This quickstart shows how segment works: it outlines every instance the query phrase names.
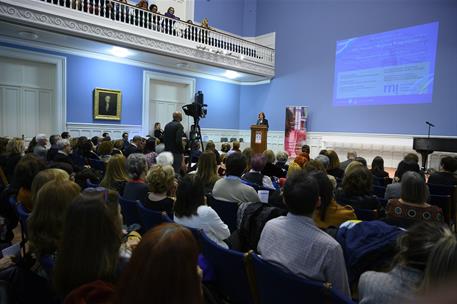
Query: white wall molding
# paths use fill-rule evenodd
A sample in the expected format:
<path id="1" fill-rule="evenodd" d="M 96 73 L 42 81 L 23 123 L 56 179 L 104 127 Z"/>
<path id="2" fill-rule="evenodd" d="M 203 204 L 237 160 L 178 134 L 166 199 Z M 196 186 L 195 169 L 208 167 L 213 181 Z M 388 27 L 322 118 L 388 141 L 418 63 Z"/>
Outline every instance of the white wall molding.
<path id="1" fill-rule="evenodd" d="M 55 118 L 58 133 L 59 132 L 65 131 L 66 121 L 66 58 L 61 56 L 46 54 L 25 50 L 0 46 L 0 56 L 21 60 L 25 60 L 35 62 L 54 64 L 56 67 L 55 99 Z"/>
<path id="2" fill-rule="evenodd" d="M 114 124 L 83 123 L 71 122 L 66 122 L 67 130 L 71 135 L 72 137 L 76 137 L 85 136 L 89 138 L 96 136 L 101 136 L 105 132 L 109 132 L 111 139 L 120 139 L 123 132 L 129 132 L 129 139 L 136 135 L 143 135 L 142 126 L 140 125 Z"/>
<path id="3" fill-rule="evenodd" d="M 341 161 L 346 160 L 346 153 L 350 150 L 355 150 L 359 156 L 366 158 L 369 165 L 375 156 L 379 156 L 383 157 L 386 167 L 396 167 L 406 154 L 412 152 L 416 152 L 412 149 L 413 143 L 413 137 L 422 135 L 388 134 L 358 133 L 327 132 L 308 132 L 306 142 L 311 148 L 311 157 L 316 157 L 321 149 L 334 149 L 338 154 Z M 250 147 L 250 130 L 221 129 L 205 128 L 202 131 L 202 136 L 204 141 L 213 140 L 219 149 L 222 137 L 231 138 L 243 138 L 242 148 Z M 276 152 L 284 150 L 284 131 L 268 131 L 268 148 Z M 438 168 L 440 160 L 443 155 L 457 155 L 456 154 L 441 152 L 435 152 L 429 156 L 429 167 Z M 439 138 L 445 136 L 435 136 Z"/>

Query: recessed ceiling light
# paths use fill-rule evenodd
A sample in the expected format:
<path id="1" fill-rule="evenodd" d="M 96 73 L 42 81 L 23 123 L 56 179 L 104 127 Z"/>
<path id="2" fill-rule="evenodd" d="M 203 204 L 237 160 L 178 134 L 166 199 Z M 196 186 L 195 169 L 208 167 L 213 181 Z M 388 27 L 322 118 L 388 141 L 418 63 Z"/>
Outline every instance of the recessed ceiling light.
<path id="1" fill-rule="evenodd" d="M 123 58 L 129 56 L 130 54 L 129 50 L 121 47 L 113 46 L 110 51 L 112 55 Z"/>
<path id="2" fill-rule="evenodd" d="M 36 40 L 39 37 L 38 34 L 35 33 L 30 31 L 22 31 L 18 32 L 18 35 L 23 38 L 26 39 Z"/>
<path id="3" fill-rule="evenodd" d="M 235 71 L 230 70 L 226 70 L 226 73 L 225 71 L 224 76 L 230 79 L 235 79 L 240 77 L 241 75 L 241 74 Z"/>

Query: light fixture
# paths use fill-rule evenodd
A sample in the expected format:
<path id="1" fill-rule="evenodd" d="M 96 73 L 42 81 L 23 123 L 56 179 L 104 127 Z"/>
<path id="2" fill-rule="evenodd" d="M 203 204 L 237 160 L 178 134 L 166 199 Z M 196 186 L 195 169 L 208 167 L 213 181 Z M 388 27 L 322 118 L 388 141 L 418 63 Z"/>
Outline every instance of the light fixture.
<path id="1" fill-rule="evenodd" d="M 26 39 L 34 40 L 38 39 L 39 35 L 35 33 L 30 31 L 22 31 L 18 32 L 18 35 L 23 38 Z"/>
<path id="2" fill-rule="evenodd" d="M 225 71 L 224 76 L 230 79 L 235 79 L 240 77 L 241 75 L 241 74 L 235 71 L 230 70 L 226 70 L 226 73 Z"/>
<path id="3" fill-rule="evenodd" d="M 111 54 L 117 57 L 119 57 L 123 58 L 129 56 L 130 54 L 129 50 L 126 49 L 121 47 L 113 46 L 110 51 Z"/>

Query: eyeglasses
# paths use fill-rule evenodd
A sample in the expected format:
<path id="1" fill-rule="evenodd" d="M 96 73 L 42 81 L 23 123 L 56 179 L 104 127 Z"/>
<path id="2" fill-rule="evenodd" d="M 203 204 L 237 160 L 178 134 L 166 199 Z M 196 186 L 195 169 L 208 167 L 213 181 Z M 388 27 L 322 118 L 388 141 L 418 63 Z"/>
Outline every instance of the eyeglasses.
<path id="1" fill-rule="evenodd" d="M 83 190 L 84 193 L 92 193 L 96 192 L 98 193 L 102 193 L 104 198 L 104 202 L 107 203 L 108 201 L 108 189 L 107 189 L 103 187 L 88 187 Z"/>

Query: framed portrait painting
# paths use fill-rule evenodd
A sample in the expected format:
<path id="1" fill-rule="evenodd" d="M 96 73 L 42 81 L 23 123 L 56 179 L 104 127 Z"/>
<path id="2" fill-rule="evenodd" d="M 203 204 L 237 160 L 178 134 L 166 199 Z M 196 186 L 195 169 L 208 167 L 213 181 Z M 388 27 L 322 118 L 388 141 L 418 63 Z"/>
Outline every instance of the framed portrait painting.
<path id="1" fill-rule="evenodd" d="M 98 88 L 94 88 L 94 119 L 101 120 L 120 120 L 121 118 L 122 94 L 120 90 L 114 90 Z"/>

